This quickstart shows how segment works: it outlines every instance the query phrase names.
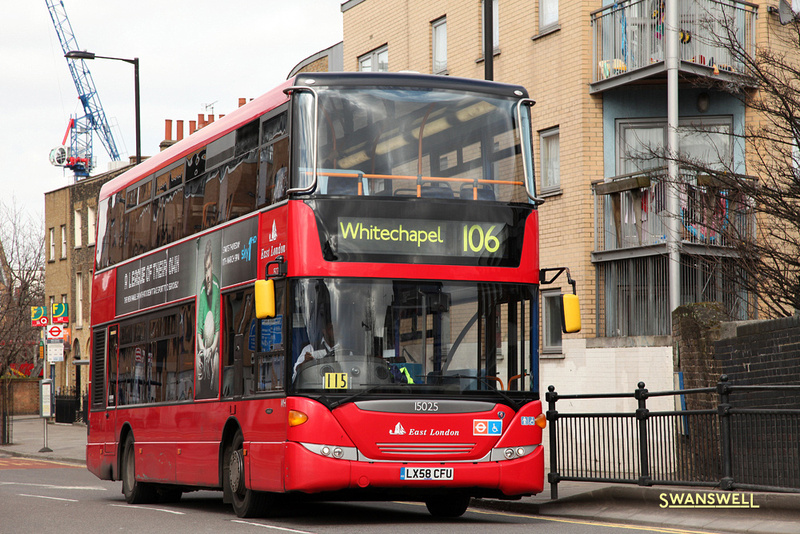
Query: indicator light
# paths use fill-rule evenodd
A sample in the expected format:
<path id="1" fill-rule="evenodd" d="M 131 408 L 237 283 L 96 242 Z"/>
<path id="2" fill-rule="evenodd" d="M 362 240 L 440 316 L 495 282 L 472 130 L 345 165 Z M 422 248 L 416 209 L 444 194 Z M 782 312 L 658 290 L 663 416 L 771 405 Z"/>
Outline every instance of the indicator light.
<path id="1" fill-rule="evenodd" d="M 543 429 L 546 427 L 547 422 L 546 415 L 544 414 L 538 414 L 540 415 L 536 416 L 535 421 L 536 425 Z"/>
<path id="2" fill-rule="evenodd" d="M 288 415 L 288 422 L 290 427 L 298 426 L 304 423 L 308 420 L 308 416 L 304 413 L 296 410 L 289 410 Z"/>

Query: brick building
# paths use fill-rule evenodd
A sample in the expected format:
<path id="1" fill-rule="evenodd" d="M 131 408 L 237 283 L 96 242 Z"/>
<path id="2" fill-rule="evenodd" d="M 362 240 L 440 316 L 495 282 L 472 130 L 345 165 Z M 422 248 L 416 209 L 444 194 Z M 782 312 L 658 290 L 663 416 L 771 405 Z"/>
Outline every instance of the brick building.
<path id="1" fill-rule="evenodd" d="M 702 88 L 695 82 L 705 79 L 741 80 L 742 69 L 724 48 L 712 45 L 711 33 L 722 30 L 720 20 L 731 20 L 739 37 L 748 46 L 767 43 L 769 34 L 779 29 L 777 17 L 768 16 L 767 2 L 746 3 L 735 0 L 601 2 L 597 0 L 493 0 L 494 80 L 525 85 L 534 101 L 533 129 L 539 139 L 535 152 L 539 194 L 547 200 L 540 208 L 541 267 L 568 266 L 577 282 L 582 308 L 582 334 L 563 338 L 548 327 L 555 308 L 552 292 L 542 293 L 542 390 L 554 382 L 560 391 L 631 391 L 643 379 L 651 390 L 673 388 L 673 366 L 669 293 L 667 221 L 663 181 L 646 172 L 663 164 L 646 161 L 647 147 L 667 143 L 668 97 L 677 94 L 681 150 L 703 158 L 716 153 L 741 173 L 752 155 L 732 139 L 757 120 L 733 94 Z M 350 0 L 343 3 L 343 68 L 347 71 L 411 71 L 483 79 L 483 2 L 409 0 L 401 3 L 384 0 Z M 720 301 L 731 319 L 749 319 L 755 315 L 755 299 L 725 275 L 724 242 L 692 218 L 696 205 L 704 200 L 702 176 L 682 176 L 688 191 L 681 205 L 679 286 L 681 302 Z M 664 6 L 678 6 L 680 30 L 677 88 L 668 88 Z M 753 220 L 733 221 L 729 224 L 750 224 Z"/>
<path id="2" fill-rule="evenodd" d="M 54 391 L 66 394 L 76 391 L 85 393 L 89 378 L 88 362 L 91 349 L 91 287 L 94 259 L 98 195 L 103 184 L 129 169 L 131 165 L 81 180 L 45 194 L 45 301 L 51 322 L 53 303 L 67 303 L 69 314 L 68 334 L 64 341 L 64 361 L 55 364 Z M 50 372 L 47 367 L 44 374 L 48 377 Z"/>

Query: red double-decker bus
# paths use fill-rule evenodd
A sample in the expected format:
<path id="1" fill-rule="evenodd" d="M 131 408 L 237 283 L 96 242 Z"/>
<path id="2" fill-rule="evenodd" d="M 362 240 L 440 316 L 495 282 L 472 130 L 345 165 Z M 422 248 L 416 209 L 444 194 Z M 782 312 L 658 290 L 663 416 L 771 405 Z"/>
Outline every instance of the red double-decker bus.
<path id="1" fill-rule="evenodd" d="M 473 496 L 508 498 L 540 492 L 544 483 L 541 438 L 545 423 L 538 391 L 539 258 L 530 115 L 532 102 L 522 87 L 481 81 L 410 74 L 303 73 L 107 183 L 100 192 L 92 309 L 93 344 L 87 466 L 98 478 L 120 480 L 127 502 L 175 501 L 187 490 L 218 489 L 241 517 L 277 511 L 278 494 L 334 499 L 366 500 L 399 498 L 423 501 L 434 516 L 461 516 Z M 580 318 L 571 299 L 566 307 L 566 331 L 578 330 Z"/>

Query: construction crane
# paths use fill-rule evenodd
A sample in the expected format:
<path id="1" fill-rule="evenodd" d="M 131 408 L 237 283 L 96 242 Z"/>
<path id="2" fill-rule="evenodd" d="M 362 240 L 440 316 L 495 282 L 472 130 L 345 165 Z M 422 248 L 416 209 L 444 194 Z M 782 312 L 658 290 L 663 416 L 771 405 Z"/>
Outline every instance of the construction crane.
<path id="1" fill-rule="evenodd" d="M 87 176 L 95 165 L 92 146 L 93 135 L 95 131 L 112 161 L 119 161 L 120 157 L 90 72 L 84 59 L 67 59 L 67 63 L 78 93 L 78 97 L 83 107 L 84 117 L 71 116 L 62 144 L 50 151 L 50 160 L 53 165 L 68 168 L 73 171 L 76 181 Z M 80 51 L 62 0 L 46 0 L 49 12 L 55 28 L 64 54 L 70 51 Z"/>

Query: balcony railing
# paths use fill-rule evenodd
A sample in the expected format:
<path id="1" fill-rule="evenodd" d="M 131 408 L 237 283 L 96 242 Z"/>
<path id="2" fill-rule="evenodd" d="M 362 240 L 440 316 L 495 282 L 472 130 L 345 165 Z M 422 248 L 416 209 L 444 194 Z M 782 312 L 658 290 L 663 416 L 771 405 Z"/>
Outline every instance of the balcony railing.
<path id="1" fill-rule="evenodd" d="M 609 181 L 593 182 L 595 210 L 595 252 L 637 248 L 666 244 L 670 217 L 675 216 L 679 218 L 681 231 L 680 239 L 683 243 L 715 247 L 727 247 L 750 238 L 754 235 L 755 222 L 753 208 L 749 199 L 739 192 L 722 189 L 708 176 L 684 173 L 680 184 L 676 185 L 680 202 L 680 213 L 670 214 L 667 209 L 667 190 L 669 186 L 665 169 L 657 169 L 644 173 L 637 173 L 615 177 Z"/>
<path id="2" fill-rule="evenodd" d="M 622 0 L 592 13 L 594 59 L 592 84 L 617 77 L 632 77 L 637 73 L 644 75 L 643 69 L 663 70 L 665 57 L 665 2 L 658 0 Z M 682 68 L 701 73 L 744 73 L 744 65 L 721 43 L 731 37 L 735 38 L 738 47 L 749 53 L 754 53 L 757 6 L 750 3 L 733 0 L 677 0 L 679 12 L 679 51 Z"/>

